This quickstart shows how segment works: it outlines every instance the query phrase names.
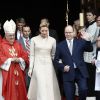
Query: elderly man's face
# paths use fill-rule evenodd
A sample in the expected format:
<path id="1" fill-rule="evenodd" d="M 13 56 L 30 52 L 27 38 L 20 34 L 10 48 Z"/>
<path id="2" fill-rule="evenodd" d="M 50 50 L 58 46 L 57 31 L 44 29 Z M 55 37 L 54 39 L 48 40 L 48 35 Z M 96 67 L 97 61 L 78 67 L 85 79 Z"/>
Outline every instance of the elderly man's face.
<path id="1" fill-rule="evenodd" d="M 67 40 L 70 40 L 74 38 L 75 32 L 74 34 L 72 26 L 67 26 L 65 29 L 65 36 Z"/>
<path id="2" fill-rule="evenodd" d="M 12 45 L 14 43 L 15 39 L 15 34 L 5 34 L 5 37 L 8 42 Z"/>

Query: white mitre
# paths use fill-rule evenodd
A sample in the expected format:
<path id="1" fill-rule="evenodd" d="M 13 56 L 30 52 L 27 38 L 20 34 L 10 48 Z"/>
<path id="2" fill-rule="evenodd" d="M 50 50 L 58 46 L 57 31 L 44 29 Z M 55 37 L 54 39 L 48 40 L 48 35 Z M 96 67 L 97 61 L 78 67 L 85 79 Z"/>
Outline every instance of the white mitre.
<path id="1" fill-rule="evenodd" d="M 15 34 L 16 29 L 16 25 L 14 21 L 11 19 L 9 22 L 8 20 L 4 23 L 3 27 L 5 34 Z"/>

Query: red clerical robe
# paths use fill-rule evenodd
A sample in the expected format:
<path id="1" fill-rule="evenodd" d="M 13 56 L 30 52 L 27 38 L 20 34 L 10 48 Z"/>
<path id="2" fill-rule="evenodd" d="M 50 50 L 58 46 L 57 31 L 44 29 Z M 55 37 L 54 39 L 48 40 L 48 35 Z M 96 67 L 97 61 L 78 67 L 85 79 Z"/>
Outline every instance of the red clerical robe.
<path id="1" fill-rule="evenodd" d="M 27 100 L 27 94 L 26 90 L 25 77 L 24 70 L 22 70 L 19 63 L 17 63 L 11 62 L 10 66 L 8 71 L 7 71 L 3 69 L 2 68 L 3 81 L 3 85 L 2 94 L 4 98 L 4 100 Z M 4 39 L 0 45 L 0 66 L 2 66 L 8 58 L 13 58 L 15 56 L 19 58 L 19 57 L 23 59 L 25 62 L 25 64 L 28 64 L 29 63 L 28 59 L 28 55 L 24 50 L 20 44 L 16 41 L 15 41 L 13 45 L 11 45 Z"/>

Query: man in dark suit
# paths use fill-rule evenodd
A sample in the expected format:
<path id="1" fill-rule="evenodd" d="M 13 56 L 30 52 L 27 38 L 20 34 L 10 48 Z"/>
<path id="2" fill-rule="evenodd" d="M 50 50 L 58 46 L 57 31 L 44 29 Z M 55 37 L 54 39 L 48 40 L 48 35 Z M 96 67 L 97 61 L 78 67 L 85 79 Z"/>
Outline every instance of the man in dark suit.
<path id="1" fill-rule="evenodd" d="M 87 92 L 88 86 L 87 88 L 87 83 L 88 73 L 87 68 L 84 62 L 83 55 L 84 51 L 88 51 L 89 52 L 93 50 L 93 48 L 91 42 L 88 40 L 90 39 L 88 34 L 85 32 L 81 32 L 81 38 L 77 39 L 78 38 L 74 38 L 74 32 L 72 26 L 69 25 L 65 27 L 65 34 L 66 40 L 65 40 L 58 44 L 55 57 L 54 62 L 57 67 L 62 71 L 63 75 L 63 81 L 65 96 L 66 96 L 66 100 L 74 100 L 75 90 L 75 82 L 77 82 L 79 90 L 79 100 L 86 100 Z"/>
<path id="2" fill-rule="evenodd" d="M 20 39 L 18 40 L 22 44 L 23 48 L 25 49 L 28 54 L 29 55 L 30 52 L 30 42 L 31 42 L 31 40 L 30 37 L 29 37 L 31 33 L 31 29 L 30 29 L 30 26 L 27 25 L 23 26 L 23 28 L 22 28 L 23 37 L 20 38 Z M 25 70 L 26 76 L 25 79 L 26 79 L 26 86 L 28 91 L 29 83 L 30 83 L 30 77 L 28 76 L 28 68 Z M 28 67 L 28 66 L 27 66 Z"/>
<path id="3" fill-rule="evenodd" d="M 26 40 L 28 40 L 30 45 L 30 37 L 31 31 L 30 26 L 26 25 L 24 27 L 23 25 L 22 32 L 23 36 L 18 40 L 22 45 L 25 50 L 27 51 L 26 42 Z"/>

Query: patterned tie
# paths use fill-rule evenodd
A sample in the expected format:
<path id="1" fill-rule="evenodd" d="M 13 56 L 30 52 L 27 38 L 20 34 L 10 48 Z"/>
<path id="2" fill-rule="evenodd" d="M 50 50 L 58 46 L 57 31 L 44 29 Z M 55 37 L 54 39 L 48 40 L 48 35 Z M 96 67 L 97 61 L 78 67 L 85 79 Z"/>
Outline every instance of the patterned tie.
<path id="1" fill-rule="evenodd" d="M 30 44 L 29 39 L 26 39 L 26 49 L 29 56 L 30 53 Z"/>

